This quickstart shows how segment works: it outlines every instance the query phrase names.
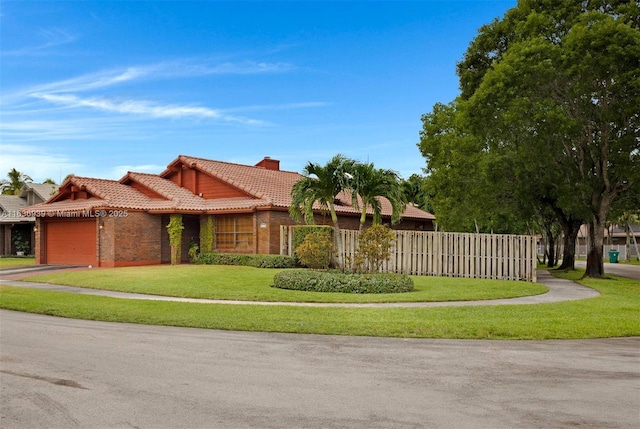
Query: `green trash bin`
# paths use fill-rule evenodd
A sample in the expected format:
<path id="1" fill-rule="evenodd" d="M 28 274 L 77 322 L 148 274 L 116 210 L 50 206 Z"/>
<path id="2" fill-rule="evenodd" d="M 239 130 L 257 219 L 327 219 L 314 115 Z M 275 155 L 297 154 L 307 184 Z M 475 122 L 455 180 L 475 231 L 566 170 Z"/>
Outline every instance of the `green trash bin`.
<path id="1" fill-rule="evenodd" d="M 610 250 L 609 253 L 609 262 L 612 263 L 618 263 L 618 260 L 619 252 L 615 250 Z"/>

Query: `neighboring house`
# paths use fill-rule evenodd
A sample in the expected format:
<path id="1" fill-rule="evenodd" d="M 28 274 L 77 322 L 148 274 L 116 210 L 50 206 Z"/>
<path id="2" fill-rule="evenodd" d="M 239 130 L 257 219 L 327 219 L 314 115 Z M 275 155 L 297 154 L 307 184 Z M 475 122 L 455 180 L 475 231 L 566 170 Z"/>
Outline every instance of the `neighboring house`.
<path id="1" fill-rule="evenodd" d="M 34 249 L 33 245 L 35 238 L 34 228 L 35 224 L 35 217 L 26 217 L 19 211 L 35 204 L 41 203 L 49 198 L 56 191 L 56 185 L 48 184 L 41 184 L 27 183 L 22 187 L 19 195 L 0 195 L 0 255 L 15 255 L 19 250 L 25 252 L 25 254 L 33 254 Z M 15 242 L 21 242 L 17 247 Z"/>
<path id="2" fill-rule="evenodd" d="M 92 178 L 70 177 L 60 186 L 58 193 L 46 202 L 30 208 L 22 213 L 36 217 L 36 262 L 51 264 L 77 264 L 110 267 L 168 263 L 170 259 L 169 237 L 166 228 L 172 214 L 183 214 L 182 255 L 186 261 L 189 243 L 199 243 L 201 229 L 213 224 L 214 248 L 215 252 L 275 254 L 279 253 L 280 239 L 280 225 L 296 224 L 289 215 L 292 185 L 303 177 L 298 173 L 279 170 L 279 161 L 266 157 L 254 166 L 235 164 L 180 155 L 159 175 L 129 172 L 118 181 Z M 402 220 L 394 229 L 433 230 L 434 215 L 408 205 Z M 346 197 L 335 204 L 343 229 L 358 229 L 360 212 L 351 206 L 351 199 Z M 318 224 L 331 224 L 330 216 L 317 211 L 316 220 Z M 391 205 L 383 198 L 383 220 L 390 221 Z"/>
<path id="3" fill-rule="evenodd" d="M 609 228 L 604 230 L 604 259 L 608 258 L 608 250 L 614 250 L 620 252 L 619 256 L 620 260 L 627 259 L 627 233 L 623 225 L 611 225 Z M 640 224 L 631 224 L 629 236 L 630 241 L 628 250 L 630 257 L 638 257 L 640 248 Z M 586 257 L 588 250 L 588 225 L 583 225 L 579 232 L 576 247 L 576 256 L 581 257 Z"/>

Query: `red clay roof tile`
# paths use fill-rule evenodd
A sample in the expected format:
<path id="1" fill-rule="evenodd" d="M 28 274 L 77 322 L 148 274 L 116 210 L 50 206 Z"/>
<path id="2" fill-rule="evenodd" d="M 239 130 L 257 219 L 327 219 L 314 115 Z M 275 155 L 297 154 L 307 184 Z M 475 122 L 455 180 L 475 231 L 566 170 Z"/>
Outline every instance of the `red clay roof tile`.
<path id="1" fill-rule="evenodd" d="M 87 199 L 64 200 L 64 193 L 58 193 L 48 201 L 30 208 L 32 210 L 45 210 L 55 212 L 60 210 L 81 211 L 109 208 L 139 210 L 154 212 L 195 212 L 238 211 L 253 210 L 259 207 L 271 207 L 288 208 L 292 201 L 290 193 L 293 185 L 304 177 L 298 173 L 280 170 L 273 170 L 262 167 L 238 164 L 181 155 L 170 163 L 168 169 L 159 175 L 143 173 L 129 172 L 119 181 L 81 177 L 72 177 L 61 185 L 61 189 L 73 186 L 87 191 L 93 196 Z M 205 200 L 165 178 L 171 171 L 171 167 L 178 163 L 183 163 L 193 167 L 215 178 L 242 190 L 252 196 L 245 198 L 226 198 Z M 339 197 L 336 212 L 344 214 L 359 214 L 359 210 L 351 206 L 350 196 L 344 194 Z M 434 216 L 408 204 L 403 218 L 434 220 Z M 138 183 L 167 199 L 152 198 L 126 184 L 132 181 Z M 381 198 L 383 216 L 391 216 L 391 205 L 385 198 Z"/>

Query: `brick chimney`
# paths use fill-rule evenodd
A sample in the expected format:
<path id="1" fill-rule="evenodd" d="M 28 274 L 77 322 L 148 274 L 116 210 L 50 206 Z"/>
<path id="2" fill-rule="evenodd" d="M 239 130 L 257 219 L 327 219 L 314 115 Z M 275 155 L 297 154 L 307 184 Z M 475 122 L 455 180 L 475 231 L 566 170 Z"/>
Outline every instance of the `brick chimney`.
<path id="1" fill-rule="evenodd" d="M 279 160 L 274 160 L 267 156 L 263 160 L 256 164 L 257 167 L 262 167 L 269 170 L 273 170 L 278 171 L 280 170 L 279 166 L 280 162 Z"/>

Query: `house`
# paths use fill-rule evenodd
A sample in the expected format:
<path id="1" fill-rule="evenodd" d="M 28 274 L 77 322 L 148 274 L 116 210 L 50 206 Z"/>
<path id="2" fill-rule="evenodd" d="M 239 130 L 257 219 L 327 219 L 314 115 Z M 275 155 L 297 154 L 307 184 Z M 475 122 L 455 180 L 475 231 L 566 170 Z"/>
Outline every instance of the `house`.
<path id="1" fill-rule="evenodd" d="M 23 251 L 27 254 L 33 254 L 33 245 L 35 238 L 34 228 L 36 219 L 32 217 L 25 216 L 19 211 L 29 206 L 40 203 L 48 199 L 55 191 L 57 185 L 49 184 L 43 184 L 27 183 L 22 186 L 21 191 L 18 195 L 0 195 L 0 255 L 14 255 L 19 251 Z M 20 245 L 16 246 L 17 241 Z"/>
<path id="2" fill-rule="evenodd" d="M 231 163 L 180 155 L 159 175 L 129 172 L 118 181 L 83 177 L 70 177 L 60 187 L 59 192 L 47 201 L 22 211 L 27 215 L 36 217 L 36 262 L 44 264 L 78 264 L 105 267 L 130 266 L 166 263 L 170 261 L 169 237 L 166 227 L 172 214 L 181 214 L 184 228 L 182 235 L 182 256 L 186 258 L 190 243 L 199 243 L 201 232 L 211 227 L 214 240 L 213 251 L 220 252 L 279 254 L 280 236 L 280 225 L 295 225 L 288 212 L 291 201 L 290 191 L 293 185 L 303 177 L 298 173 L 280 170 L 279 161 L 266 157 L 254 166 Z M 408 205 L 403 218 L 394 228 L 417 230 L 433 230 L 434 215 Z M 336 206 L 342 228 L 358 229 L 359 213 L 345 196 Z M 318 210 L 316 218 L 318 224 L 331 224 L 330 216 Z M 383 218 L 390 219 L 391 209 L 388 200 L 383 200 Z"/>
<path id="3" fill-rule="evenodd" d="M 619 252 L 619 260 L 626 260 L 628 251 L 630 258 L 638 258 L 640 246 L 640 224 L 632 224 L 629 225 L 629 234 L 623 225 L 611 225 L 604 230 L 604 247 L 603 252 L 605 259 L 608 258 L 608 251 L 613 250 Z M 576 243 L 576 257 L 587 257 L 589 241 L 588 226 L 584 224 L 579 231 Z M 629 237 L 629 243 L 626 242 Z"/>

